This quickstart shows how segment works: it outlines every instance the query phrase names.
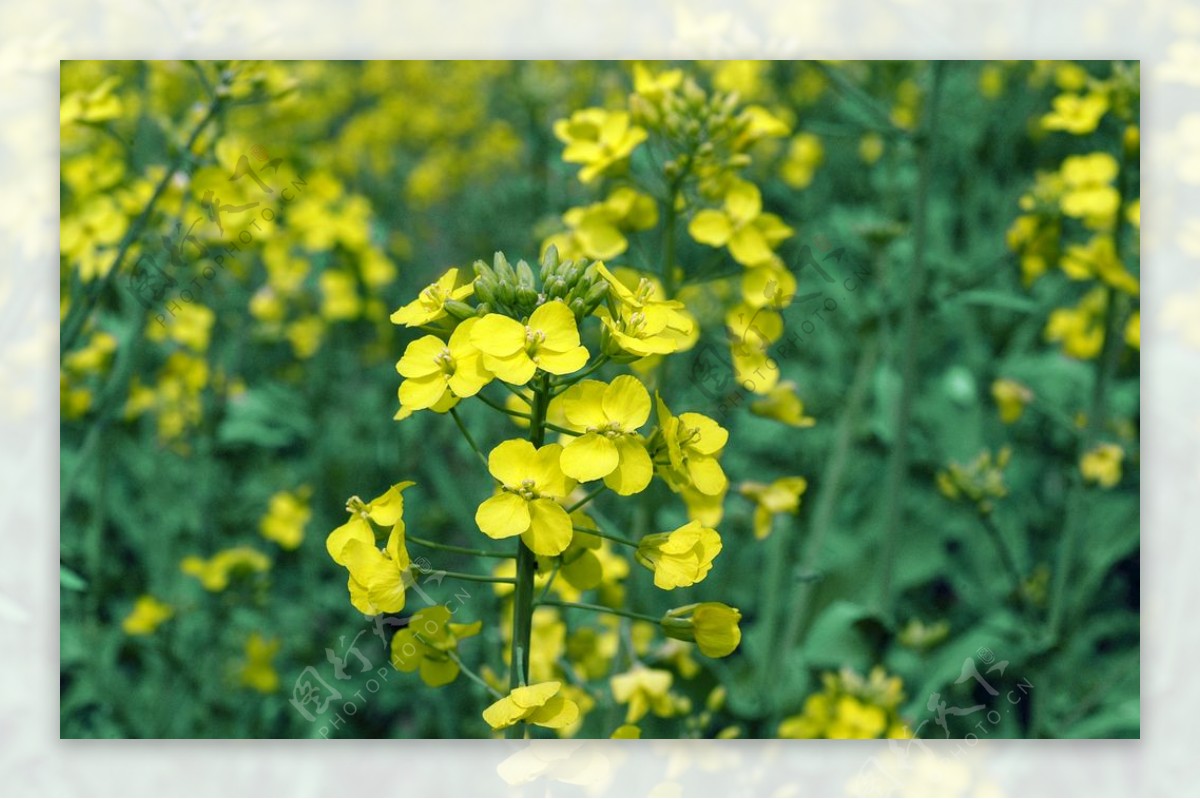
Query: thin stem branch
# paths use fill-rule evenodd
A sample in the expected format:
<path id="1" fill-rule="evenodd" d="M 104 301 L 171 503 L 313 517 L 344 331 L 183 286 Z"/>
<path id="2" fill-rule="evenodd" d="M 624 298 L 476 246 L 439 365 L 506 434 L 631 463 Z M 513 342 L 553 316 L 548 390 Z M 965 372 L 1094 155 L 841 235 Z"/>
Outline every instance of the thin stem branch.
<path id="1" fill-rule="evenodd" d="M 636 549 L 639 545 L 632 540 L 598 530 L 579 527 L 573 527 L 573 531 L 595 535 Z"/>
<path id="2" fill-rule="evenodd" d="M 463 436 L 471 448 L 478 456 L 486 469 L 488 466 L 488 460 L 486 456 L 480 449 L 471 435 L 457 411 L 457 408 L 450 408 L 449 412 L 457 425 Z"/>
<path id="3" fill-rule="evenodd" d="M 516 582 L 513 578 L 503 577 L 497 577 L 489 575 L 482 575 L 451 571 L 443 570 L 435 570 L 435 573 L 445 577 L 467 581 L 485 583 L 508 584 L 513 584 Z"/>
<path id="4" fill-rule="evenodd" d="M 469 679 L 483 687 L 492 696 L 497 699 L 503 698 L 503 694 L 497 690 L 488 683 L 479 675 L 469 668 L 453 650 L 447 650 L 446 653 L 449 657 Z"/>
<path id="5" fill-rule="evenodd" d="M 540 605 L 560 607 L 564 608 L 586 610 L 620 616 L 636 620 L 648 621 L 657 624 L 661 623 L 661 618 L 637 612 L 588 603 L 570 602 L 548 599 L 537 603 Z"/>
<path id="6" fill-rule="evenodd" d="M 566 509 L 567 513 L 569 514 L 591 502 L 594 498 L 606 490 L 608 485 L 602 484 L 600 486 L 588 494 L 583 498 Z"/>
<path id="7" fill-rule="evenodd" d="M 453 553 L 498 559 L 510 559 L 514 556 L 510 554 L 493 552 L 485 550 L 440 543 L 406 534 L 405 538 L 406 542 L 413 543 L 426 547 Z"/>

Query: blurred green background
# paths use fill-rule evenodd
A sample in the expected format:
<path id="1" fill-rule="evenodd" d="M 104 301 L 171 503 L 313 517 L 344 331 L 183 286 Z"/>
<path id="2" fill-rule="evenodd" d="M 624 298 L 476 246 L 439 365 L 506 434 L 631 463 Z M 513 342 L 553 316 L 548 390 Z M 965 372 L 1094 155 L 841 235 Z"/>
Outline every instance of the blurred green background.
<path id="1" fill-rule="evenodd" d="M 730 335 L 721 322 L 742 270 L 724 254 L 680 236 L 686 301 L 704 330 L 695 348 L 675 357 L 666 387 L 672 409 L 707 413 L 731 431 L 722 462 L 732 484 L 719 526 L 725 545 L 705 583 L 662 598 L 631 557 L 624 593 L 649 611 L 717 597 L 743 611 L 741 649 L 719 662 L 628 630 L 579 685 L 595 701 L 575 735 L 606 738 L 625 719 L 608 682 L 631 655 L 672 673 L 676 711 L 642 721 L 643 737 L 885 735 L 902 727 L 921 737 L 1136 737 L 1139 733 L 1138 65 L 1106 62 L 684 62 L 671 64 L 708 91 L 726 92 L 784 122 L 787 132 L 758 142 L 744 174 L 796 234 L 778 250 L 798 285 L 772 356 L 816 423 L 803 427 L 763 416 L 730 377 Z M 409 478 L 405 518 L 411 535 L 478 547 L 474 510 L 490 483 L 449 418 L 427 413 L 396 423 L 396 360 L 416 332 L 393 326 L 387 316 L 446 270 L 501 251 L 533 261 L 568 209 L 603 199 L 563 158 L 553 123 L 587 106 L 622 108 L 633 88 L 632 65 L 614 62 L 62 62 L 61 733 L 63 737 L 484 737 L 485 690 L 463 678 L 440 690 L 392 669 L 374 623 L 349 607 L 343 574 L 323 548 L 352 494 L 368 499 Z M 468 584 L 461 618 L 484 626 L 459 652 L 474 668 L 503 674 L 497 596 L 490 586 Z M 799 512 L 777 514 L 768 537 L 754 535 L 755 504 L 739 486 L 805 476 Z M 565 667 L 580 671 L 601 622 L 571 613 L 557 635 Z M 627 234 L 629 248 L 611 263 L 654 272 L 660 227 Z M 489 447 L 515 429 L 485 407 L 463 406 L 463 418 Z M 646 529 L 670 530 L 687 520 L 684 503 L 663 491 Z M 342 695 L 321 714 L 289 701 L 313 683 Z M 438 567 L 484 573 L 494 564 L 462 555 Z M 465 591 L 448 580 L 426 588 L 438 603 Z M 630 169 L 653 169 L 652 153 L 634 152 Z"/>

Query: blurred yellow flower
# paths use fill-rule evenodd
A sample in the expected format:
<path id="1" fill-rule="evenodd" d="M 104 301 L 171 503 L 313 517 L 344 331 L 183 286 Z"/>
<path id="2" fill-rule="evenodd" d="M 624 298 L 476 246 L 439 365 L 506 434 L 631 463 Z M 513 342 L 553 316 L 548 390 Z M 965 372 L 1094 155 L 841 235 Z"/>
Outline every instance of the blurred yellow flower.
<path id="1" fill-rule="evenodd" d="M 211 592 L 220 592 L 227 588 L 233 576 L 266 572 L 270 567 L 271 561 L 264 553 L 250 547 L 242 546 L 220 551 L 208 560 L 195 556 L 185 557 L 181 562 L 181 569 L 184 573 L 197 578 L 205 589 Z"/>
<path id="2" fill-rule="evenodd" d="M 688 232 L 697 242 L 714 247 L 728 247 L 733 258 L 742 265 L 753 266 L 771 259 L 776 246 L 794 233 L 777 215 L 763 212 L 761 193 L 757 186 L 747 181 L 739 180 L 734 182 L 726 192 L 722 210 L 704 209 L 695 214 L 688 226 Z"/>
<path id="3" fill-rule="evenodd" d="M 800 133 L 792 139 L 786 156 L 781 166 L 781 176 L 786 184 L 796 189 L 802 189 L 810 185 L 816 170 L 824 160 L 824 149 L 821 139 L 813 133 Z"/>
<path id="4" fill-rule="evenodd" d="M 256 632 L 249 637 L 245 644 L 245 660 L 240 673 L 241 684 L 261 693 L 272 693 L 278 690 L 280 679 L 273 665 L 273 660 L 280 647 L 280 641 L 276 638 L 267 638 Z"/>
<path id="5" fill-rule="evenodd" d="M 755 502 L 754 523 L 755 537 L 760 540 L 765 539 L 770 533 L 774 515 L 785 513 L 797 513 L 800 506 L 800 498 L 807 488 L 807 481 L 803 476 L 781 477 L 769 484 L 750 481 L 743 482 L 739 488 L 739 493 Z"/>
<path id="6" fill-rule="evenodd" d="M 805 428 L 815 426 L 815 418 L 805 415 L 803 402 L 797 395 L 795 382 L 786 381 L 777 384 L 767 392 L 765 397 L 751 402 L 750 409 L 753 414 L 799 428 Z"/>
<path id="7" fill-rule="evenodd" d="M 1096 483 L 1104 488 L 1111 488 L 1119 482 L 1121 477 L 1121 467 L 1124 456 L 1124 450 L 1118 445 L 1111 443 L 1100 443 L 1082 455 L 1080 462 L 1080 471 L 1085 481 Z"/>
<path id="8" fill-rule="evenodd" d="M 308 500 L 312 489 L 308 486 L 302 486 L 294 492 L 280 491 L 270 497 L 268 510 L 259 523 L 260 533 L 266 538 L 273 541 L 286 550 L 295 550 L 303 540 L 305 527 L 311 516 Z"/>
<path id="9" fill-rule="evenodd" d="M 580 182 L 587 184 L 619 167 L 635 148 L 647 138 L 647 130 L 632 124 L 629 113 L 624 111 L 610 111 L 600 108 L 589 108 L 574 112 L 570 118 L 556 121 L 553 127 L 555 136 L 566 145 L 562 157 L 565 162 L 583 165 L 579 173 Z"/>
<path id="10" fill-rule="evenodd" d="M 1033 392 L 1025 386 L 1017 381 L 1005 378 L 994 381 L 991 388 L 991 393 L 999 411 L 1001 420 L 1006 424 L 1011 424 L 1017 421 L 1022 415 L 1027 404 L 1033 400 Z"/>
<path id="11" fill-rule="evenodd" d="M 634 725 L 649 712 L 664 718 L 673 716 L 680 710 L 680 703 L 670 692 L 673 681 L 672 672 L 660 669 L 651 669 L 636 663 L 628 672 L 611 676 L 610 683 L 614 701 L 619 704 L 627 704 L 626 725 Z"/>
<path id="12" fill-rule="evenodd" d="M 122 620 L 122 629 L 127 635 L 136 636 L 150 635 L 162 624 L 171 618 L 175 614 L 172 606 L 162 602 L 150 595 L 142 595 L 137 598 L 131 612 Z"/>
<path id="13" fill-rule="evenodd" d="M 390 647 L 390 657 L 393 667 L 404 672 L 419 671 L 422 682 L 434 688 L 454 682 L 461 670 L 453 655 L 460 640 L 478 634 L 483 626 L 481 621 L 465 624 L 450 623 L 451 610 L 443 604 L 418 610 L 408 621 L 408 625 L 393 636 Z"/>
<path id="14" fill-rule="evenodd" d="M 1108 96 L 1101 92 L 1091 92 L 1084 95 L 1065 93 L 1053 98 L 1053 110 L 1042 117 L 1041 122 L 1043 129 L 1050 131 L 1063 131 L 1076 135 L 1084 135 L 1094 131 L 1109 108 Z"/>

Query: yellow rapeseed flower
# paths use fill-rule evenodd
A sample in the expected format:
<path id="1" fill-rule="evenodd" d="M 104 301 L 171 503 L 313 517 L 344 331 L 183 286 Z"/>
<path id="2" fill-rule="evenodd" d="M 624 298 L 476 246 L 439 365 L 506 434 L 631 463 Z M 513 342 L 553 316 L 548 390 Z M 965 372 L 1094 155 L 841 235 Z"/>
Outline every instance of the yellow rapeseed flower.
<path id="1" fill-rule="evenodd" d="M 665 476 L 676 486 L 694 486 L 700 493 L 711 495 L 721 493 L 728 486 L 728 479 L 717 460 L 728 439 L 728 432 L 713 420 L 701 414 L 688 412 L 673 416 L 661 398 L 656 397 L 659 423 L 659 436 L 667 451 L 670 466 Z"/>
<path id="2" fill-rule="evenodd" d="M 728 247 L 731 255 L 740 264 L 751 266 L 770 260 L 777 245 L 792 235 L 793 230 L 776 215 L 763 212 L 761 193 L 756 185 L 739 179 L 731 185 L 725 196 L 722 209 L 705 209 L 696 213 L 688 227 L 689 234 L 698 242 L 714 247 Z"/>
<path id="3" fill-rule="evenodd" d="M 738 625 L 741 619 L 741 611 L 721 603 L 705 602 L 685 606 L 668 611 L 663 617 L 660 624 L 664 634 L 671 638 L 696 643 L 703 654 L 713 658 L 726 657 L 736 649 L 741 639 L 741 633 Z"/>
<path id="4" fill-rule="evenodd" d="M 409 620 L 408 626 L 398 631 L 393 637 L 390 648 L 390 659 L 394 667 L 403 672 L 419 671 L 422 681 L 431 687 L 437 687 L 451 683 L 457 678 L 461 668 L 450 654 L 456 651 L 459 640 L 478 634 L 482 626 L 481 620 L 468 624 L 450 623 L 451 611 L 446 605 L 439 605 L 418 610 Z"/>
<path id="5" fill-rule="evenodd" d="M 212 593 L 226 590 L 233 575 L 260 573 L 270 569 L 270 559 L 264 554 L 250 547 L 241 546 L 220 551 L 208 560 L 195 556 L 185 557 L 181 563 L 181 570 L 186 574 L 196 577 L 204 588 Z"/>
<path id="6" fill-rule="evenodd" d="M 473 282 L 456 288 L 458 277 L 458 268 L 451 268 L 436 281 L 422 290 L 416 299 L 392 313 L 389 319 L 395 324 L 404 325 L 409 327 L 427 325 L 446 317 L 445 303 L 450 300 L 461 301 L 473 293 Z"/>
<path id="7" fill-rule="evenodd" d="M 241 684 L 261 693 L 273 693 L 279 689 L 280 679 L 272 662 L 281 645 L 278 638 L 267 638 L 255 631 L 245 642 L 245 658 L 239 677 Z"/>
<path id="8" fill-rule="evenodd" d="M 1008 425 L 1017 421 L 1022 415 L 1027 404 L 1033 400 L 1033 392 L 1025 386 L 1017 381 L 1005 378 L 994 381 L 991 388 L 991 393 L 999 411 L 1001 421 Z"/>
<path id="9" fill-rule="evenodd" d="M 1121 467 L 1124 456 L 1124 450 L 1118 445 L 1111 443 L 1102 443 L 1095 446 L 1081 457 L 1080 464 L 1080 472 L 1086 481 L 1096 483 L 1105 488 L 1111 488 L 1119 482 L 1121 477 Z"/>
<path id="10" fill-rule="evenodd" d="M 630 113 L 623 111 L 610 111 L 600 108 L 589 108 L 576 111 L 570 118 L 556 121 L 553 127 L 555 136 L 566 145 L 562 157 L 565 162 L 583 165 L 579 173 L 579 180 L 586 184 L 622 165 L 637 146 L 647 139 L 646 129 L 631 124 Z"/>
<path id="11" fill-rule="evenodd" d="M 760 540 L 765 539 L 770 534 L 772 522 L 775 515 L 783 513 L 797 513 L 800 505 L 800 497 L 808 487 L 805 477 L 795 476 L 780 478 L 769 484 L 754 482 L 743 482 L 739 490 L 741 494 L 755 502 L 754 525 L 755 537 Z"/>
<path id="12" fill-rule="evenodd" d="M 580 712 L 577 703 L 560 695 L 563 684 L 559 681 L 549 681 L 515 688 L 506 696 L 498 700 L 483 711 L 483 719 L 495 730 L 500 730 L 522 721 L 533 725 L 556 729 L 565 727 L 575 722 Z"/>
<path id="13" fill-rule="evenodd" d="M 413 411 L 440 407 L 453 398 L 465 398 L 473 396 L 492 380 L 492 374 L 483 366 L 483 355 L 472 341 L 471 332 L 481 320 L 472 318 L 459 323 L 447 342 L 436 336 L 428 335 L 411 342 L 396 365 L 396 371 L 405 378 L 398 389 L 398 396 L 402 409 Z"/>
<path id="14" fill-rule="evenodd" d="M 1109 108 L 1108 96 L 1101 92 L 1091 92 L 1083 95 L 1065 93 L 1053 98 L 1053 110 L 1042 117 L 1041 122 L 1043 129 L 1050 131 L 1063 131 L 1076 135 L 1083 135 L 1094 131 Z"/>
<path id="15" fill-rule="evenodd" d="M 711 570 L 713 561 L 722 549 L 721 537 L 716 530 L 704 526 L 698 521 L 692 521 L 673 531 L 647 535 L 640 541 L 636 553 L 637 561 L 653 572 L 655 585 L 664 590 L 690 586 L 703 580 Z"/>
<path id="16" fill-rule="evenodd" d="M 484 367 L 501 380 L 514 385 L 524 385 L 531 380 L 538 369 L 557 375 L 565 375 L 580 369 L 588 360 L 588 350 L 581 345 L 575 316 L 566 303 L 556 300 L 542 304 L 535 309 L 525 324 L 504 315 L 493 313 L 480 318 L 471 329 L 470 340 L 482 354 Z"/>
<path id="17" fill-rule="evenodd" d="M 404 542 L 403 501 L 402 492 L 414 483 L 402 482 L 394 485 L 367 504 L 355 496 L 346 503 L 350 519 L 331 532 L 326 540 L 326 548 L 334 561 L 348 569 L 348 589 L 353 606 L 366 615 L 376 615 L 382 612 L 398 612 L 404 608 L 405 590 L 412 578 L 408 574 L 411 564 Z M 377 548 L 373 523 L 391 529 L 384 550 Z"/>
<path id="18" fill-rule="evenodd" d="M 535 450 L 531 442 L 524 440 L 504 441 L 490 452 L 488 459 L 489 473 L 501 483 L 498 492 L 480 505 L 474 517 L 479 529 L 491 538 L 500 539 L 521 535 L 524 542 L 536 555 L 557 556 L 569 546 L 572 536 L 572 520 L 559 502 L 575 487 L 575 481 L 567 476 L 560 467 L 562 445 L 549 444 Z"/>
<path id="19" fill-rule="evenodd" d="M 259 529 L 264 538 L 275 542 L 284 549 L 295 550 L 303 540 L 305 528 L 312 514 L 307 501 L 312 490 L 307 486 L 302 486 L 294 492 L 280 491 L 271 496 L 267 514 L 260 520 Z"/>
<path id="20" fill-rule="evenodd" d="M 635 377 L 624 375 L 616 378 L 609 384 L 594 380 L 583 380 L 562 394 L 562 409 L 570 427 L 583 433 L 566 443 L 561 456 L 561 468 L 569 476 L 582 482 L 604 478 L 606 484 L 620 495 L 636 494 L 646 488 L 653 475 L 653 466 L 644 441 L 636 432 L 650 417 L 651 403 L 648 391 Z"/>
<path id="21" fill-rule="evenodd" d="M 764 398 L 754 400 L 749 407 L 753 414 L 799 428 L 805 428 L 815 426 L 815 418 L 805 415 L 803 402 L 796 393 L 796 386 L 794 382 L 786 381 L 775 385 Z"/>

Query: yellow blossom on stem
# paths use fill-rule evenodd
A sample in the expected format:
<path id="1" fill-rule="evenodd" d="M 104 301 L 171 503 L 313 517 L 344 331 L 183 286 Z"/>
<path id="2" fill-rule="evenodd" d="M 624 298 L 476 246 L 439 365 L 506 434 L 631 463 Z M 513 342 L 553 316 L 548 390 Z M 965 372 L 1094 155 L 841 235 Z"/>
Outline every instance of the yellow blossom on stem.
<path id="1" fill-rule="evenodd" d="M 398 631 L 393 637 L 390 648 L 391 663 L 397 669 L 404 672 L 419 671 L 422 681 L 431 687 L 437 687 L 451 683 L 457 678 L 460 668 L 450 654 L 456 651 L 458 643 L 461 639 L 477 635 L 483 626 L 481 621 L 465 624 L 450 623 L 451 611 L 446 605 L 439 605 L 418 610 L 409 620 L 407 627 Z"/>
<path id="2" fill-rule="evenodd" d="M 483 719 L 495 730 L 501 730 L 523 721 L 529 724 L 555 729 L 565 727 L 575 722 L 579 715 L 579 707 L 575 702 L 560 695 L 562 687 L 561 681 L 549 681 L 531 685 L 518 687 L 483 711 Z"/>
<path id="3" fill-rule="evenodd" d="M 447 399 L 448 394 L 455 398 L 465 398 L 473 396 L 492 380 L 492 374 L 484 367 L 482 354 L 471 340 L 471 332 L 481 320 L 473 318 L 461 322 L 451 335 L 448 343 L 433 335 L 425 336 L 410 343 L 395 368 L 404 378 L 398 390 L 398 397 L 402 408 L 412 411 L 440 407 Z"/>
<path id="4" fill-rule="evenodd" d="M 780 478 L 769 484 L 754 482 L 744 482 L 739 489 L 741 494 L 755 502 L 754 525 L 755 537 L 760 540 L 770 535 L 773 516 L 783 513 L 797 513 L 800 505 L 800 497 L 807 489 L 807 480 L 799 476 Z"/>
<path id="5" fill-rule="evenodd" d="M 195 556 L 185 557 L 181 563 L 181 570 L 186 574 L 196 577 L 204 588 L 211 592 L 219 592 L 228 587 L 231 577 L 238 574 L 248 574 L 265 572 L 270 566 L 270 559 L 264 554 L 250 547 L 235 547 L 219 552 L 208 560 Z"/>
<path id="6" fill-rule="evenodd" d="M 1084 95 L 1065 93 L 1055 97 L 1052 103 L 1053 110 L 1042 117 L 1041 124 L 1044 129 L 1050 131 L 1063 131 L 1076 135 L 1083 135 L 1094 131 L 1109 108 L 1108 96 L 1101 92 L 1091 92 Z"/>
<path id="7" fill-rule="evenodd" d="M 579 173 L 579 181 L 586 184 L 622 165 L 636 147 L 647 139 L 647 130 L 632 124 L 629 113 L 624 111 L 610 111 L 600 108 L 589 108 L 576 111 L 570 118 L 556 121 L 553 127 L 555 136 L 566 145 L 562 157 L 565 162 L 583 165 Z"/>
<path id="8" fill-rule="evenodd" d="M 422 290 L 416 299 L 392 313 L 390 317 L 392 323 L 409 327 L 426 325 L 446 317 L 445 303 L 451 300 L 460 301 L 473 294 L 473 282 L 456 288 L 458 277 L 458 268 L 451 268 L 436 281 Z"/>
<path id="9" fill-rule="evenodd" d="M 307 486 L 302 486 L 294 492 L 280 491 L 271 496 L 267 514 L 260 520 L 259 529 L 264 538 L 275 542 L 284 549 L 295 550 L 303 540 L 305 528 L 312 514 L 307 501 L 312 490 Z"/>
<path id="10" fill-rule="evenodd" d="M 531 380 L 538 369 L 554 375 L 567 375 L 582 368 L 588 359 L 588 350 L 581 345 L 575 315 L 565 303 L 556 300 L 542 304 L 535 309 L 525 324 L 501 314 L 488 314 L 477 321 L 470 331 L 470 340 L 482 354 L 484 367 L 501 380 L 514 385 L 524 385 Z"/>
<path id="11" fill-rule="evenodd" d="M 711 570 L 713 561 L 722 549 L 721 537 L 716 530 L 704 526 L 698 521 L 692 521 L 673 531 L 647 535 L 640 541 L 636 553 L 637 561 L 653 572 L 655 586 L 664 590 L 690 586 L 703 580 Z"/>
<path id="12" fill-rule="evenodd" d="M 414 483 L 406 481 L 394 485 L 367 504 L 355 496 L 346 503 L 350 516 L 348 521 L 331 532 L 325 541 L 327 550 L 334 562 L 346 567 L 349 573 L 348 588 L 352 604 L 365 615 L 375 615 L 382 612 L 397 612 L 403 609 L 406 589 L 411 580 L 409 573 L 411 562 L 404 543 L 403 500 L 402 492 Z M 377 548 L 373 523 L 391 529 L 384 550 Z"/>
<path id="13" fill-rule="evenodd" d="M 775 385 L 764 398 L 754 400 L 749 407 L 753 414 L 799 428 L 812 427 L 816 423 L 813 417 L 805 415 L 803 402 L 796 393 L 796 386 L 794 382 L 786 381 Z"/>
<path id="14" fill-rule="evenodd" d="M 686 412 L 677 417 L 673 416 L 661 398 L 656 397 L 659 423 L 659 435 L 668 455 L 669 463 L 668 479 L 675 485 L 690 485 L 703 494 L 714 495 L 723 491 L 728 485 L 728 481 L 717 459 L 728 439 L 728 432 L 712 419 L 698 413 Z"/>
<path id="15" fill-rule="evenodd" d="M 674 677 L 670 671 L 659 669 L 651 669 L 639 664 L 627 672 L 611 676 L 610 683 L 614 700 L 619 704 L 627 704 L 626 725 L 635 724 L 649 712 L 664 718 L 674 716 L 680 709 L 680 703 L 670 692 Z"/>
<path id="16" fill-rule="evenodd" d="M 531 442 L 524 440 L 504 441 L 490 452 L 488 459 L 489 472 L 501 484 L 498 492 L 479 506 L 474 517 L 480 530 L 491 538 L 501 539 L 519 535 L 533 553 L 546 556 L 558 555 L 569 546 L 572 536 L 572 520 L 559 502 L 575 487 L 575 481 L 564 473 L 559 464 L 563 447 L 558 444 L 547 444 L 536 450 Z"/>
<path id="17" fill-rule="evenodd" d="M 570 427 L 583 433 L 567 442 L 561 455 L 561 468 L 569 476 L 582 482 L 604 478 L 606 484 L 620 495 L 636 494 L 646 488 L 653 475 L 653 466 L 644 441 L 636 432 L 648 420 L 651 408 L 650 397 L 645 387 L 634 377 L 623 374 L 608 384 L 594 380 L 584 380 L 569 388 L 562 396 L 562 409 Z"/>
<path id="18" fill-rule="evenodd" d="M 747 181 L 738 180 L 731 185 L 725 196 L 722 210 L 708 209 L 698 211 L 689 224 L 688 232 L 697 242 L 715 247 L 728 247 L 731 255 L 740 264 L 751 266 L 770 260 L 774 253 L 774 247 L 792 235 L 793 230 L 776 215 L 763 212 L 761 193 L 756 185 Z"/>

